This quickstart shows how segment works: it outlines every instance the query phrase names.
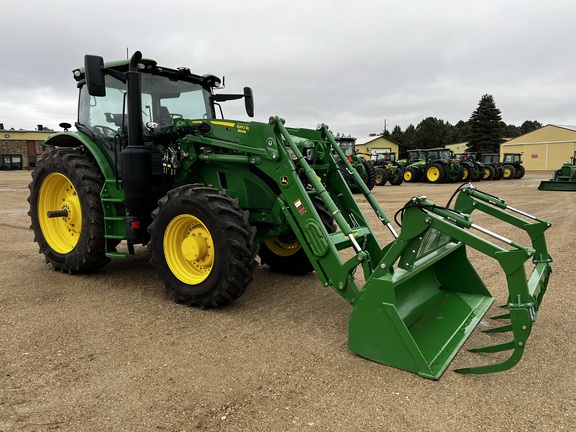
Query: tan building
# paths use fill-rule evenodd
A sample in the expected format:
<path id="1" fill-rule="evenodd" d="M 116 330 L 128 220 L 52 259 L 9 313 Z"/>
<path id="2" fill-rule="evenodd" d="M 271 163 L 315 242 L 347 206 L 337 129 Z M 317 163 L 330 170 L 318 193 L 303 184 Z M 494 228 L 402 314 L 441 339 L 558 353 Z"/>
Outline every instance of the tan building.
<path id="1" fill-rule="evenodd" d="M 375 154 L 376 150 L 394 153 L 398 156 L 399 152 L 399 146 L 397 143 L 382 136 L 369 136 L 371 137 L 356 138 L 356 151 L 361 153 L 370 154 L 370 155 Z"/>
<path id="2" fill-rule="evenodd" d="M 505 153 L 521 153 L 524 166 L 528 170 L 554 170 L 560 168 L 564 162 L 573 162 L 576 157 L 576 126 L 569 126 L 549 124 L 541 128 L 510 140 L 500 145 L 500 152 L 502 156 Z"/>

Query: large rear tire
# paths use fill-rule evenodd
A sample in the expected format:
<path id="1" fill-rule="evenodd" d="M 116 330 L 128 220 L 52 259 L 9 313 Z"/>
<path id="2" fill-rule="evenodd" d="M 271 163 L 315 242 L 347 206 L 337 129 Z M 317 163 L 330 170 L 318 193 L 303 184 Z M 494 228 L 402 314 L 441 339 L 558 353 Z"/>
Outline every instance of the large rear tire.
<path id="1" fill-rule="evenodd" d="M 375 185 L 378 186 L 383 186 L 388 180 L 388 175 L 385 169 L 380 167 L 375 167 Z"/>
<path id="2" fill-rule="evenodd" d="M 158 202 L 158 206 L 152 213 L 153 221 L 149 228 L 151 236 L 150 245 L 152 260 L 160 279 L 164 282 L 166 290 L 176 301 L 205 308 L 222 306 L 232 302 L 243 294 L 251 280 L 256 264 L 255 257 L 258 248 L 254 240 L 255 229 L 249 225 L 247 216 L 238 206 L 236 202 L 216 189 L 199 184 L 183 186 L 172 190 Z"/>
<path id="3" fill-rule="evenodd" d="M 71 273 L 95 272 L 110 261 L 106 256 L 104 219 L 100 196 L 104 180 L 98 166 L 92 158 L 84 154 L 80 150 L 58 149 L 47 154 L 38 164 L 32 175 L 32 181 L 29 185 L 30 195 L 28 199 L 30 206 L 28 214 L 31 220 L 31 228 L 34 233 L 34 240 L 39 246 L 39 252 L 45 256 L 47 262 L 56 270 Z M 61 212 L 59 216 L 49 215 L 55 211 Z"/>
<path id="4" fill-rule="evenodd" d="M 520 179 L 523 178 L 526 172 L 525 168 L 523 165 L 519 165 L 516 169 L 516 174 L 514 178 L 516 179 Z"/>
<path id="5" fill-rule="evenodd" d="M 482 179 L 485 180 L 493 180 L 495 175 L 495 171 L 493 167 L 489 165 L 485 165 L 483 169 L 483 174 Z"/>
<path id="6" fill-rule="evenodd" d="M 509 180 L 514 179 L 516 174 L 516 171 L 513 165 L 506 164 L 502 166 L 503 170 L 502 179 Z"/>
<path id="7" fill-rule="evenodd" d="M 312 272 L 314 268 L 296 236 L 293 233 L 287 236 L 279 236 L 268 238 L 260 247 L 259 254 L 262 264 L 270 266 L 270 270 L 277 273 L 295 275 L 303 275 Z M 314 201 L 314 206 L 320 217 L 329 234 L 335 232 L 337 228 L 330 213 L 326 208 L 321 199 L 317 198 Z"/>
<path id="8" fill-rule="evenodd" d="M 446 171 L 444 166 L 438 163 L 431 163 L 427 168 L 425 172 L 425 177 L 427 182 L 432 183 L 443 183 L 446 178 Z"/>

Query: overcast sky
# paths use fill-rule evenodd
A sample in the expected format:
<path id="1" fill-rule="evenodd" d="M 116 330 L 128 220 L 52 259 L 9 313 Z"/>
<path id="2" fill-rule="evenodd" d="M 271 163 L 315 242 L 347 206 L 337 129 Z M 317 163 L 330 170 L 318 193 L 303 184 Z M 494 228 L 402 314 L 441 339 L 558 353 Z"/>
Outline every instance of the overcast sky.
<path id="1" fill-rule="evenodd" d="M 527 119 L 556 124 L 575 125 L 576 72 L 575 35 L 576 2 L 572 0 L 371 0 L 298 0 L 144 1 L 126 0 L 70 1 L 21 0 L 4 3 L 0 31 L 1 49 L 0 78 L 0 121 L 7 128 L 34 130 L 39 123 L 57 130 L 59 122 L 75 122 L 77 89 L 71 71 L 83 65 L 83 54 L 99 54 L 107 60 L 121 59 L 137 50 L 167 67 L 188 66 L 193 73 L 226 76 L 226 92 L 241 92 L 245 85 L 254 89 L 256 121 L 266 121 L 272 114 L 286 118 L 287 127 L 312 127 L 325 122 L 333 131 L 360 137 L 398 125 L 404 130 L 410 123 L 415 125 L 428 116 L 454 123 L 468 119 L 484 94 L 492 94 L 505 123 L 519 125 Z M 224 107 L 226 118 L 247 119 L 241 102 L 227 102 Z"/>

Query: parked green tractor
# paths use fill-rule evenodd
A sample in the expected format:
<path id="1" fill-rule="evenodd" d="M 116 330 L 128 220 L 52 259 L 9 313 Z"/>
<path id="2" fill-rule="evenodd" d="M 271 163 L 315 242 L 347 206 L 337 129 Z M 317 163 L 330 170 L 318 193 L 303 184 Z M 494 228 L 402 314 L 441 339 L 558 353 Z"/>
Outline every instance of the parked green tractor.
<path id="1" fill-rule="evenodd" d="M 420 196 L 412 197 L 397 214 L 402 230 L 398 234 L 374 197 L 324 124 L 313 130 L 287 127 L 281 118 L 273 116 L 266 122 L 240 121 L 216 117 L 222 102 L 244 98 L 248 115 L 253 116 L 253 93 L 248 87 L 240 94 L 218 94 L 221 81 L 213 75 L 195 75 L 185 68 L 165 68 L 136 52 L 130 60 L 105 63 L 101 57 L 85 56 L 85 67 L 73 71 L 80 97 L 76 130 L 54 133 L 45 142 L 51 150 L 33 172 L 29 195 L 31 226 L 40 251 L 53 269 L 72 274 L 98 271 L 112 259 L 128 257 L 136 253 L 148 254 L 168 293 L 178 302 L 205 308 L 223 306 L 240 297 L 248 287 L 259 262 L 274 271 L 294 273 L 315 272 L 321 283 L 350 303 L 349 348 L 367 359 L 436 379 L 442 375 L 494 300 L 466 252 L 470 247 L 495 259 L 504 272 L 508 288 L 508 324 L 496 330 L 510 333 L 511 342 L 474 350 L 480 352 L 510 351 L 510 357 L 495 364 L 464 369 L 459 372 L 481 374 L 509 369 L 521 359 L 548 283 L 552 263 L 543 234 L 552 224 L 511 207 L 503 200 L 468 186 L 457 189 L 454 207 L 438 205 Z M 472 212 L 483 212 L 526 232 L 532 244 L 525 247 L 473 222 Z M 344 179 L 340 164 L 352 175 L 375 219 L 390 232 L 391 241 L 383 247 Z"/>
<path id="2" fill-rule="evenodd" d="M 522 155 L 519 153 L 503 153 L 503 167 L 504 171 L 503 178 L 507 179 L 507 167 L 512 166 L 513 170 L 512 178 L 516 179 L 520 179 L 524 177 L 526 171 L 522 161 Z"/>
<path id="3" fill-rule="evenodd" d="M 403 181 L 404 168 L 397 163 L 396 158 L 396 153 L 392 152 L 376 152 L 375 157 L 376 161 L 374 161 L 376 176 L 376 186 L 383 186 L 388 182 L 392 185 L 400 185 Z"/>
<path id="4" fill-rule="evenodd" d="M 499 180 L 503 178 L 503 173 L 504 173 L 502 164 L 500 161 L 500 154 L 482 154 L 481 161 L 483 165 L 483 180 Z M 511 178 L 510 176 L 507 178 Z"/>
<path id="5" fill-rule="evenodd" d="M 369 190 L 372 190 L 376 183 L 376 171 L 372 162 L 364 158 L 363 155 L 357 152 L 355 146 L 355 138 L 338 137 L 336 140 L 343 153 L 354 169 L 359 173 L 362 180 L 367 186 Z M 361 191 L 360 187 L 351 172 L 348 172 L 347 167 L 341 162 L 340 167 L 350 189 L 355 193 L 360 193 Z"/>
<path id="6" fill-rule="evenodd" d="M 434 149 L 418 150 L 419 154 L 417 161 L 407 166 L 404 176 L 404 181 L 418 181 L 413 179 L 418 178 L 430 183 L 435 183 L 456 182 L 462 180 L 463 171 L 460 165 L 455 159 L 453 152 L 449 149 L 445 148 L 432 148 Z"/>
<path id="7" fill-rule="evenodd" d="M 404 171 L 403 175 L 404 181 L 409 182 L 418 182 L 422 179 L 423 175 L 423 169 L 425 168 L 427 159 L 427 150 L 423 149 L 414 149 L 408 151 L 408 155 L 407 159 L 398 161 L 400 165 L 404 167 Z"/>
<path id="8" fill-rule="evenodd" d="M 540 190 L 559 191 L 576 191 L 576 167 L 573 163 L 567 162 L 562 165 L 562 167 L 554 172 L 553 178 L 547 181 L 541 181 L 541 182 L 538 188 Z"/>
<path id="9" fill-rule="evenodd" d="M 484 172 L 484 165 L 478 161 L 476 153 L 468 152 L 462 152 L 460 153 L 455 153 L 455 160 L 460 164 L 462 171 L 461 181 L 477 181 L 482 180 Z"/>

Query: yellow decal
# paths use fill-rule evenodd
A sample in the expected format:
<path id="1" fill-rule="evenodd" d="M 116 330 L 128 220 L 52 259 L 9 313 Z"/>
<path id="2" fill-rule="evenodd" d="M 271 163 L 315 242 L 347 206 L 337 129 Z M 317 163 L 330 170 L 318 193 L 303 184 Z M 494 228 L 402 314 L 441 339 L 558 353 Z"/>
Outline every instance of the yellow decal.
<path id="1" fill-rule="evenodd" d="M 236 124 L 232 122 L 220 121 L 212 121 L 210 122 L 214 125 L 219 125 L 229 127 L 234 127 L 235 125 Z"/>
<path id="2" fill-rule="evenodd" d="M 288 177 L 286 176 L 281 176 L 280 180 L 280 184 L 285 185 L 289 184 L 288 183 Z"/>

